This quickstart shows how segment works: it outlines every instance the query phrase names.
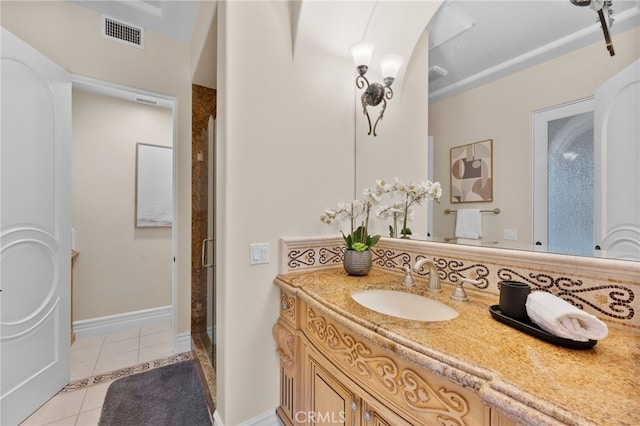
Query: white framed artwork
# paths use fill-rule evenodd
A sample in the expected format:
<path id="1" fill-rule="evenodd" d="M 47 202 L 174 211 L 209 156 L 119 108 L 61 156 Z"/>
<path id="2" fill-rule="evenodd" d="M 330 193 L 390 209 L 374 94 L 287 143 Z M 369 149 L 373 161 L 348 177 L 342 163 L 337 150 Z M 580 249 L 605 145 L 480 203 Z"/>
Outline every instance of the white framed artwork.
<path id="1" fill-rule="evenodd" d="M 169 147 L 142 143 L 136 143 L 136 186 L 135 219 L 136 227 L 172 227 L 172 213 L 173 149 Z"/>

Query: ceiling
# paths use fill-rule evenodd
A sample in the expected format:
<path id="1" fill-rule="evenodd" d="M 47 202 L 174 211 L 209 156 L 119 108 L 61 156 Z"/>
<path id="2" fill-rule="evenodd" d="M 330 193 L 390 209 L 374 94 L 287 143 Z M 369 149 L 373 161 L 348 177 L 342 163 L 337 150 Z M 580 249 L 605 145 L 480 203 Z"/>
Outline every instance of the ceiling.
<path id="1" fill-rule="evenodd" d="M 430 66 L 429 81 L 430 101 L 435 101 L 544 61 L 595 42 L 602 42 L 602 56 L 608 56 L 597 15 L 590 7 L 575 6 L 568 0 L 445 0 L 433 20 L 424 23 L 430 34 L 429 62 Z M 200 1 L 182 0 L 129 0 L 89 1 L 71 0 L 76 4 L 93 9 L 105 14 L 185 42 L 191 39 Z M 611 29 L 613 44 L 615 49 L 615 35 L 634 27 L 640 26 L 640 0 L 613 0 L 614 15 L 615 21 Z M 446 72 L 445 77 L 431 71 L 436 67 Z"/>
<path id="2" fill-rule="evenodd" d="M 429 24 L 430 42 L 429 62 L 430 68 L 429 91 L 432 102 L 550 59 L 595 42 L 602 42 L 602 57 L 609 57 L 596 12 L 590 8 L 573 5 L 569 0 L 514 0 L 504 1 L 468 0 L 451 0 L 444 3 Z M 640 1 L 613 0 L 614 22 L 611 28 L 613 45 L 615 50 L 615 35 L 640 25 Z M 432 71 L 435 66 L 447 71 L 446 76 L 440 76 Z"/>
<path id="3" fill-rule="evenodd" d="M 191 39 L 196 19 L 200 5 L 200 1 L 190 0 L 108 0 L 104 1 L 94 0 L 71 0 L 71 2 L 97 11 L 113 18 L 163 34 L 179 41 L 187 42 Z"/>

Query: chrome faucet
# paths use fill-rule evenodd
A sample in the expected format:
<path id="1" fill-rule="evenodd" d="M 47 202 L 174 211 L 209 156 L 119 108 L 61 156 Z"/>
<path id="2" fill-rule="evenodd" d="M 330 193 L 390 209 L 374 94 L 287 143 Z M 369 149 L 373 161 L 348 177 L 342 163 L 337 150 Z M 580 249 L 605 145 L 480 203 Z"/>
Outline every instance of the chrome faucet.
<path id="1" fill-rule="evenodd" d="M 429 291 L 434 292 L 441 292 L 442 290 L 437 268 L 434 262 L 426 258 L 424 258 L 417 261 L 412 269 L 416 272 L 420 272 L 425 264 L 428 268 L 429 274 L 428 287 Z"/>

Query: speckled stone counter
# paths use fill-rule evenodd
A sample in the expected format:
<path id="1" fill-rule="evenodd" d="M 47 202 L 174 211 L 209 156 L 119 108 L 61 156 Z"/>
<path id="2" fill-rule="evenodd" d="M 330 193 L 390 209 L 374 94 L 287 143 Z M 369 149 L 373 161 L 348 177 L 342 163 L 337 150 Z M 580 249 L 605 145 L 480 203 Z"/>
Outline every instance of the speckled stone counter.
<path id="1" fill-rule="evenodd" d="M 449 299 L 453 287 L 443 282 L 443 293 L 429 293 L 423 280 L 418 279 L 414 288 L 410 289 L 401 285 L 402 276 L 374 268 L 367 277 L 349 277 L 341 267 L 330 267 L 319 270 L 278 275 L 275 283 L 342 325 L 367 338 L 392 350 L 399 356 L 417 363 L 433 372 L 478 392 L 485 404 L 527 425 L 557 424 L 578 425 L 640 425 L 640 335 L 628 331 L 610 328 L 608 337 L 588 350 L 575 350 L 559 347 L 530 336 L 493 319 L 487 309 L 498 302 L 497 297 L 467 290 L 470 302 L 457 302 Z M 370 288 L 396 289 L 425 295 L 447 304 L 460 312 L 457 318 L 443 322 L 423 322 L 400 319 L 377 313 L 358 304 L 350 296 L 350 292 Z"/>

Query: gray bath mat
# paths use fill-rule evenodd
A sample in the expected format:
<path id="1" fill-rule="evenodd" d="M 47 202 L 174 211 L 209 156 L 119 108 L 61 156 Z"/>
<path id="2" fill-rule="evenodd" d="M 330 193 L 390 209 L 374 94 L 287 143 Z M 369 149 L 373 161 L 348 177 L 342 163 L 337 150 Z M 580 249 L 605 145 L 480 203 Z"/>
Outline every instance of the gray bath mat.
<path id="1" fill-rule="evenodd" d="M 154 369 L 117 380 L 110 385 L 107 391 L 99 422 L 99 426 L 205 426 L 212 425 L 201 383 L 198 374 L 197 367 L 194 360 L 189 360 Z"/>

